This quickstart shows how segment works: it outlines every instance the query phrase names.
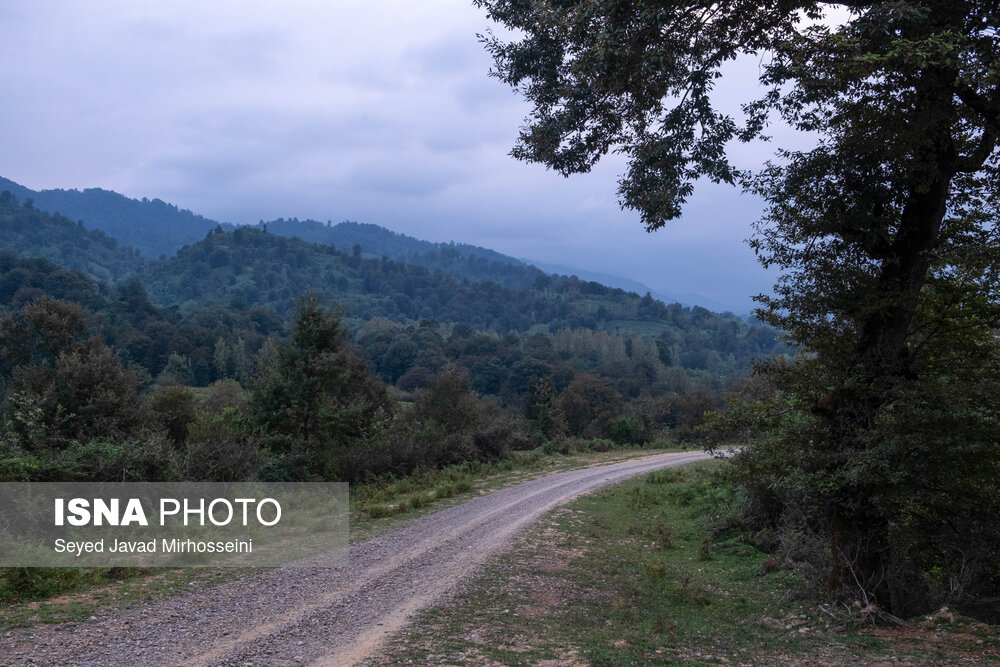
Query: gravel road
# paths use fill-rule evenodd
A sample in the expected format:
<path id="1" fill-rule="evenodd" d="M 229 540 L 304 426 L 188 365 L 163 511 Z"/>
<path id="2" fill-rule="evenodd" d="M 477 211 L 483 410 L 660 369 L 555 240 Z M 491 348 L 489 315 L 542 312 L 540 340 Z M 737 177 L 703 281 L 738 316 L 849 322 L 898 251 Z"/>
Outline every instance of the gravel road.
<path id="1" fill-rule="evenodd" d="M 90 621 L 8 630 L 0 640 L 0 665 L 139 665 L 352 665 L 377 654 L 381 642 L 405 626 L 410 616 L 452 591 L 460 580 L 491 557 L 509 547 L 514 536 L 551 509 L 593 489 L 657 469 L 709 458 L 697 452 L 663 455 L 554 474 L 484 495 L 422 518 L 402 528 L 349 546 L 349 565 L 338 568 L 291 568 L 263 571 L 244 578 L 130 609 L 109 611 Z"/>

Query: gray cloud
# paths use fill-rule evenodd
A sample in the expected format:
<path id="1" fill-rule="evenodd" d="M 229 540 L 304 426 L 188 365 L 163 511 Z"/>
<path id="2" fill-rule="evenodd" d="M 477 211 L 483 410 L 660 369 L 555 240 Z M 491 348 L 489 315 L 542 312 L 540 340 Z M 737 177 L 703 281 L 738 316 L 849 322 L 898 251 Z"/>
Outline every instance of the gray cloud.
<path id="1" fill-rule="evenodd" d="M 106 187 L 134 197 L 159 197 L 221 221 L 249 222 L 276 217 L 362 220 L 431 240 L 456 240 L 488 246 L 513 255 L 621 275 L 678 292 L 697 292 L 745 311 L 751 295 L 771 284 L 743 242 L 761 204 L 718 186 L 700 187 L 683 219 L 658 234 L 646 235 L 634 214 L 618 210 L 615 193 L 622 162 L 613 158 L 587 175 L 566 180 L 538 166 L 515 163 L 508 154 L 528 107 L 488 73 L 491 62 L 474 35 L 490 26 L 469 0 L 343 0 L 332 4 L 317 1 L 179 0 L 163 3 L 136 3 L 129 0 L 53 0 L 43 3 L 0 3 L 0 17 L 7 28 L 0 55 L 9 65 L 0 74 L 6 104 L 0 106 L 0 124 L 7 129 L 0 174 L 33 187 Z M 755 63 L 736 63 L 731 85 L 718 91 L 723 100 L 746 95 Z M 769 147 L 739 147 L 740 162 L 759 161 Z"/>

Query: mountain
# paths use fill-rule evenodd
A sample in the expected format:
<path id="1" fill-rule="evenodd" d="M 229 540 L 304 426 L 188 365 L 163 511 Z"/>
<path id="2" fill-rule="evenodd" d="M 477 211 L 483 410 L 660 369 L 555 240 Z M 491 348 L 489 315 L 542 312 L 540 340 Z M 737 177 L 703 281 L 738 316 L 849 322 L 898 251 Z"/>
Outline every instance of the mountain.
<path id="1" fill-rule="evenodd" d="M 547 274 L 528 263 L 482 247 L 461 243 L 438 243 L 421 240 L 374 225 L 347 221 L 336 224 L 310 220 L 279 219 L 260 223 L 257 227 L 282 236 L 295 237 L 313 243 L 335 246 L 346 251 L 358 246 L 363 257 L 385 258 L 441 272 L 462 279 L 476 282 L 489 281 L 511 288 L 528 288 Z"/>
<path id="2" fill-rule="evenodd" d="M 298 238 L 311 243 L 336 246 L 339 250 L 350 251 L 359 245 L 362 257 L 390 259 L 474 282 L 491 281 L 508 288 L 523 289 L 548 280 L 550 274 L 570 276 L 640 294 L 648 293 L 662 302 L 704 307 L 719 312 L 730 311 L 731 307 L 697 294 L 670 292 L 617 276 L 511 257 L 490 249 L 463 243 L 437 243 L 422 240 L 375 225 L 348 221 L 338 223 L 279 218 L 268 222 L 260 221 L 256 227 L 275 235 Z M 231 230 L 233 225 L 212 220 L 157 199 L 132 199 L 104 189 L 66 190 L 59 189 L 35 191 L 0 176 L 0 192 L 7 190 L 22 202 L 31 200 L 33 207 L 80 221 L 87 230 L 100 230 L 123 245 L 131 246 L 147 256 L 171 256 L 184 246 L 197 243 L 210 231 L 216 228 Z M 123 267 L 113 268 L 110 273 L 99 268 L 107 263 L 98 262 L 99 267 L 88 267 L 79 261 L 69 264 L 49 249 L 39 255 L 66 266 L 70 266 L 100 280 L 117 279 Z"/>
<path id="3" fill-rule="evenodd" d="M 29 198 L 22 203 L 8 190 L 0 191 L 0 250 L 11 252 L 23 257 L 44 258 L 64 268 L 75 270 L 98 282 L 112 283 L 136 272 L 146 261 L 133 248 L 120 246 L 117 241 L 98 229 L 87 229 L 81 224 L 57 214 L 52 215 L 34 208 Z"/>
<path id="4" fill-rule="evenodd" d="M 100 230 L 117 240 L 120 244 L 130 246 L 151 257 L 170 256 L 183 245 L 196 242 L 219 223 L 157 199 L 131 199 L 115 192 L 96 188 L 81 190 L 67 190 L 57 189 L 34 191 L 0 176 L 0 192 L 8 191 L 22 202 L 31 200 L 34 208 L 53 213 L 58 213 L 74 221 L 81 221 L 86 228 Z"/>
<path id="5" fill-rule="evenodd" d="M 354 248 L 348 251 L 273 234 L 261 228 L 239 227 L 232 231 L 217 229 L 200 242 L 181 249 L 173 259 L 146 264 L 138 275 L 153 301 L 163 306 L 177 305 L 183 313 L 210 303 L 239 308 L 263 306 L 287 317 L 299 296 L 311 292 L 345 308 L 347 320 L 358 326 L 378 318 L 404 323 L 426 320 L 467 325 L 481 330 L 555 333 L 564 330 L 587 330 L 659 339 L 665 345 L 714 353 L 711 366 L 727 373 L 748 368 L 752 358 L 769 355 L 776 346 L 776 332 L 768 327 L 751 326 L 731 314 L 719 315 L 702 308 L 687 308 L 677 304 L 667 306 L 653 298 L 572 277 L 543 276 L 531 288 L 508 288 L 496 283 L 459 280 L 453 276 L 385 258 L 365 258 Z M 688 368 L 708 368 L 710 356 L 685 360 Z M 695 331 L 696 339 L 686 340 Z"/>
<path id="6" fill-rule="evenodd" d="M 377 256 L 385 255 L 392 259 L 401 259 L 429 254 L 445 248 L 452 249 L 466 257 L 473 255 L 491 262 L 498 262 L 519 266 L 527 266 L 528 262 L 516 259 L 486 248 L 462 243 L 438 243 L 421 240 L 376 225 L 347 221 L 336 224 L 308 220 L 300 221 L 296 219 L 287 220 L 279 218 L 265 224 L 270 232 L 285 236 L 295 236 L 312 243 L 333 244 L 346 248 L 361 245 L 364 253 Z"/>
<path id="7" fill-rule="evenodd" d="M 182 248 L 174 258 L 149 264 L 139 275 L 154 301 L 164 305 L 177 304 L 185 309 L 207 302 L 225 304 L 236 301 L 249 305 L 262 305 L 287 315 L 296 297 L 311 290 L 346 306 L 350 317 L 365 320 L 375 317 L 412 321 L 428 317 L 450 322 L 464 322 L 483 329 L 526 330 L 536 326 L 597 326 L 598 321 L 648 319 L 639 316 L 638 295 L 575 279 L 544 276 L 533 288 L 509 288 L 494 282 L 463 280 L 444 272 L 386 258 L 363 257 L 356 247 L 349 251 L 270 233 L 270 228 L 240 227 L 228 232 L 217 228 L 198 243 Z M 663 304 L 649 299 L 648 309 L 667 310 Z"/>

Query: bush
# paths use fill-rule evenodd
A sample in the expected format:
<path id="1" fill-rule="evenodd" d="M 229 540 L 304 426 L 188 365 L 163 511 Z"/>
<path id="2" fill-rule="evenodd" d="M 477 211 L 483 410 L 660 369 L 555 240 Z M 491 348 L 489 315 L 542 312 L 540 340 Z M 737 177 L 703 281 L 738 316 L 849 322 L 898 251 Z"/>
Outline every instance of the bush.
<path id="1" fill-rule="evenodd" d="M 226 407 L 217 415 L 201 414 L 188 427 L 188 437 L 185 445 L 182 466 L 184 479 L 202 481 L 242 481 L 255 478 L 266 465 L 266 454 L 259 439 L 242 413 L 236 407 Z"/>

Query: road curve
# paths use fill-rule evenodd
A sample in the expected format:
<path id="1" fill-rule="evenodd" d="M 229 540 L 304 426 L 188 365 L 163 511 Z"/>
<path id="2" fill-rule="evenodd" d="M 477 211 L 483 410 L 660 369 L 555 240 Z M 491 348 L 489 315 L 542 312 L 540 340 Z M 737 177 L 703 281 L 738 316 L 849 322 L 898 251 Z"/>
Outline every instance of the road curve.
<path id="1" fill-rule="evenodd" d="M 338 568 L 291 568 L 263 571 L 251 576 L 125 611 L 115 610 L 88 622 L 9 630 L 0 640 L 0 664 L 140 665 L 145 664 L 221 666 L 240 665 L 351 665 L 375 654 L 383 641 L 405 626 L 411 614 L 434 603 L 470 572 L 511 544 L 511 538 L 550 510 L 596 488 L 660 468 L 674 466 L 708 458 L 708 454 L 695 452 L 658 455 L 619 463 L 557 473 L 490 493 L 415 521 L 402 528 L 349 546 L 349 565 Z"/>

